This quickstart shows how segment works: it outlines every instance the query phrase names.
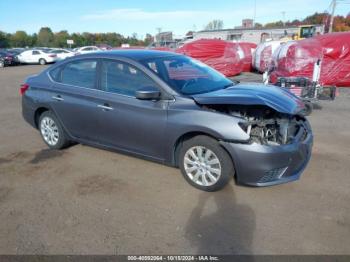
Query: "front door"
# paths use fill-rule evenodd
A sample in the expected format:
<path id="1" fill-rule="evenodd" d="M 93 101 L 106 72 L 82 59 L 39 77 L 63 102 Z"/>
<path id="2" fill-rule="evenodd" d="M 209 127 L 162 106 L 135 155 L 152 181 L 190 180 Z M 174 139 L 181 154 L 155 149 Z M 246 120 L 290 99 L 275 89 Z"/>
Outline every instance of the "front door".
<path id="1" fill-rule="evenodd" d="M 118 147 L 122 149 L 160 160 L 164 159 L 164 146 L 162 142 L 164 138 L 167 119 L 167 113 L 168 101 L 164 100 L 153 101 L 136 99 L 135 95 L 135 91 L 144 86 L 157 86 L 155 82 L 141 70 L 125 62 L 114 60 L 103 60 L 101 63 L 100 89 L 105 91 L 99 113 L 101 136 L 104 143 Z"/>

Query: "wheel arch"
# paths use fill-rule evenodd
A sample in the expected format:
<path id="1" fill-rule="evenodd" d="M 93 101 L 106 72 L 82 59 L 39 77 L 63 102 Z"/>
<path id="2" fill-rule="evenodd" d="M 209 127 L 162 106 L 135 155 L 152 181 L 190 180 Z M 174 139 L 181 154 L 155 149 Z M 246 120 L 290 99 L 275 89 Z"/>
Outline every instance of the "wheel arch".
<path id="1" fill-rule="evenodd" d="M 47 111 L 50 111 L 51 109 L 47 107 L 41 106 L 42 107 L 38 107 L 35 111 L 34 116 L 34 123 L 36 128 L 40 127 L 39 126 L 39 121 L 40 117 L 42 114 L 43 113 Z"/>
<path id="2" fill-rule="evenodd" d="M 196 136 L 202 135 L 205 136 L 212 138 L 218 141 L 219 142 L 220 140 L 219 138 L 209 133 L 201 131 L 190 131 L 181 135 L 176 141 L 173 147 L 172 164 L 173 166 L 178 167 L 179 160 L 178 159 L 179 153 L 183 142 Z M 220 142 L 219 144 L 221 148 L 222 147 L 224 149 L 231 159 L 232 162 L 235 168 L 235 163 L 233 158 L 232 157 L 232 156 L 227 150 L 225 147 L 224 148 Z"/>

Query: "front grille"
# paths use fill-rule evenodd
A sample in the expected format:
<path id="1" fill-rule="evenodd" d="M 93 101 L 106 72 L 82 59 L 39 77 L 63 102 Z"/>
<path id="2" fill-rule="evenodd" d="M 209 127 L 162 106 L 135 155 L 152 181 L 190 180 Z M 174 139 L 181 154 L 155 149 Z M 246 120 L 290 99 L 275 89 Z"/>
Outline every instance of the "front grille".
<path id="1" fill-rule="evenodd" d="M 278 179 L 281 178 L 285 171 L 286 171 L 287 167 L 282 167 L 284 168 L 278 168 L 265 172 L 265 174 L 259 181 L 259 183 L 264 183 L 273 181 Z"/>

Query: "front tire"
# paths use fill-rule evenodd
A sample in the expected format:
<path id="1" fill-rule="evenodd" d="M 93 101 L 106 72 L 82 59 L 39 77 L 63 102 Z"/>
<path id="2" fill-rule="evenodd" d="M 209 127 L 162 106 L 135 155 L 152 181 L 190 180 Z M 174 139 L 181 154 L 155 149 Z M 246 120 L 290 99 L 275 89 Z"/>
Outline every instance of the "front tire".
<path id="1" fill-rule="evenodd" d="M 50 111 L 44 111 L 46 112 L 42 113 L 39 119 L 39 124 L 38 126 L 42 137 L 44 141 L 50 149 L 61 149 L 66 147 L 69 143 L 69 141 L 65 132 L 61 125 L 54 114 Z"/>
<path id="2" fill-rule="evenodd" d="M 188 183 L 197 188 L 204 191 L 216 191 L 222 189 L 228 182 L 235 172 L 232 160 L 226 151 L 219 145 L 218 141 L 210 137 L 201 135 L 185 141 L 182 146 L 179 155 L 179 163 L 182 174 Z"/>
<path id="3" fill-rule="evenodd" d="M 304 115 L 307 116 L 311 115 L 313 111 L 313 105 L 311 101 L 306 101 L 304 102 L 305 106 Z"/>
<path id="4" fill-rule="evenodd" d="M 41 65 L 45 65 L 47 63 L 45 59 L 41 58 L 40 60 L 39 58 L 39 64 Z"/>

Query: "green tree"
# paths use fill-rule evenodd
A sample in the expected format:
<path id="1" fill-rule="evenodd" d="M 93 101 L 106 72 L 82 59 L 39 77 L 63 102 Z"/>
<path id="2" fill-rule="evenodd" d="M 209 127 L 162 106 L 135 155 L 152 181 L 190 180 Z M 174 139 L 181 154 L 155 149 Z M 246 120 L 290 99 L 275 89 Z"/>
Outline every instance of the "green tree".
<path id="1" fill-rule="evenodd" d="M 256 28 L 261 28 L 264 26 L 260 23 L 255 23 L 254 26 Z"/>
<path id="2" fill-rule="evenodd" d="M 67 39 L 70 39 L 70 36 L 66 30 L 63 30 L 54 34 L 54 46 L 57 47 L 66 47 L 67 45 Z"/>
<path id="3" fill-rule="evenodd" d="M 0 48 L 4 48 L 9 47 L 9 41 L 8 37 L 5 32 L 0 31 Z"/>
<path id="4" fill-rule="evenodd" d="M 42 27 L 39 32 L 38 35 L 37 40 L 37 44 L 40 46 L 44 47 L 48 47 L 53 46 L 54 42 L 54 35 L 52 31 L 49 27 Z"/>
<path id="5" fill-rule="evenodd" d="M 154 39 L 152 35 L 148 33 L 147 33 L 144 40 L 144 44 L 147 46 L 153 42 L 154 42 Z"/>
<path id="6" fill-rule="evenodd" d="M 276 21 L 278 22 L 273 22 L 265 24 L 265 26 L 263 27 L 268 28 L 277 28 L 285 26 L 283 25 L 285 24 L 281 21 Z"/>
<path id="7" fill-rule="evenodd" d="M 83 46 L 84 44 L 84 40 L 81 34 L 77 33 L 73 33 L 71 36 L 72 40 L 74 41 L 74 45 L 77 46 Z"/>
<path id="8" fill-rule="evenodd" d="M 30 37 L 29 37 L 25 31 L 16 31 L 16 33 L 12 35 L 11 34 L 10 40 L 11 46 L 16 47 L 25 47 L 31 45 Z"/>
<path id="9" fill-rule="evenodd" d="M 328 15 L 327 13 L 317 13 L 317 12 L 312 15 L 306 17 L 303 21 L 304 24 L 323 24 L 325 21 Z"/>
<path id="10" fill-rule="evenodd" d="M 30 36 L 30 43 L 31 41 L 30 46 L 36 46 L 37 44 L 38 35 L 39 34 L 35 33 L 34 34 Z"/>

